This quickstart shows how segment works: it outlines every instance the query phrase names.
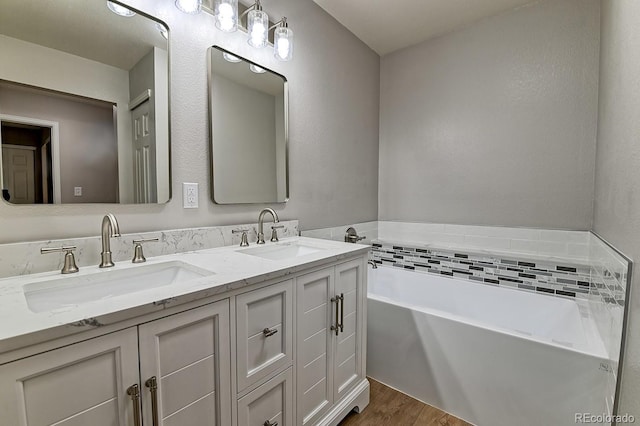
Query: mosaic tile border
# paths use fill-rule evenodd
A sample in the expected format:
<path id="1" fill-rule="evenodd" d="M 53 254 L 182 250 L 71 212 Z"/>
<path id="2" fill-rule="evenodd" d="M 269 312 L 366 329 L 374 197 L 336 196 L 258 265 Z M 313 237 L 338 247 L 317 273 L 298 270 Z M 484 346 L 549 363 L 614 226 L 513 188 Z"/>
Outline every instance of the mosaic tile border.
<path id="1" fill-rule="evenodd" d="M 465 251 L 425 248 L 405 244 L 401 246 L 381 241 L 375 241 L 371 253 L 371 260 L 378 265 L 396 267 L 417 272 L 436 274 L 446 277 L 466 279 L 474 282 L 563 297 L 588 299 L 595 295 L 600 295 L 601 291 L 607 288 L 604 283 L 592 279 L 592 267 L 587 264 L 574 264 L 570 262 L 559 263 L 551 260 L 532 260 L 524 258 L 497 256 L 493 256 Z M 607 302 L 616 303 L 613 298 Z"/>

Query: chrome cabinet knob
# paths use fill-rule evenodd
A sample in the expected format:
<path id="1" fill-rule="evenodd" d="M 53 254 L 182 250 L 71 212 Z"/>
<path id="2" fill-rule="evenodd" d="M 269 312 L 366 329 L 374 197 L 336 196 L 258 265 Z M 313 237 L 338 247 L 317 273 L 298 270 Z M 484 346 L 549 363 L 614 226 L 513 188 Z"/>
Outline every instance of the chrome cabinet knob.
<path id="1" fill-rule="evenodd" d="M 266 337 L 270 337 L 276 334 L 278 331 L 277 329 L 273 329 L 265 328 L 263 331 L 263 335 Z"/>

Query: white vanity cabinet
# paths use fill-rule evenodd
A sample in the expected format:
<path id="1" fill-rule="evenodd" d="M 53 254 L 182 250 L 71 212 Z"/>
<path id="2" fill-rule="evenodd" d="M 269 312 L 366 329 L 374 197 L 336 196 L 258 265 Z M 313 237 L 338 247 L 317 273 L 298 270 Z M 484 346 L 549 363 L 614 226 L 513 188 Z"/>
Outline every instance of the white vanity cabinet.
<path id="1" fill-rule="evenodd" d="M 221 301 L 134 327 L 57 349 L 0 366 L 0 423 L 13 426 L 200 426 L 231 425 L 229 307 L 229 299 Z M 154 408 L 158 420 L 154 424 Z M 154 381 L 157 388 L 152 390 Z"/>
<path id="2" fill-rule="evenodd" d="M 353 255 L 294 269 L 287 275 L 199 299 L 118 322 L 3 354 L 4 364 L 0 365 L 0 425 L 15 426 L 262 426 L 335 425 L 353 408 L 363 409 L 369 401 L 365 367 L 366 329 L 366 255 L 361 251 Z"/>
<path id="3" fill-rule="evenodd" d="M 300 276 L 296 278 L 297 332 L 296 340 L 297 354 L 297 425 L 311 425 L 319 422 L 331 412 L 345 395 L 365 379 L 365 368 L 363 350 L 366 346 L 365 335 L 365 318 L 366 288 L 364 276 L 366 263 L 364 259 L 360 258 L 336 266 Z"/>

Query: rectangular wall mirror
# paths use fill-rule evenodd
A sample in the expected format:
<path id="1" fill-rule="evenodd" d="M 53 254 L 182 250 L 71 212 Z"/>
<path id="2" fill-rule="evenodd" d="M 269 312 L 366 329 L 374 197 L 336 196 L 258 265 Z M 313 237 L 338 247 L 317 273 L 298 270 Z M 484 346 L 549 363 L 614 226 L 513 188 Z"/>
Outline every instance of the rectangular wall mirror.
<path id="1" fill-rule="evenodd" d="M 0 107 L 1 176 L 2 198 L 12 204 L 119 203 L 123 204 L 166 203 L 170 198 L 169 84 L 168 28 L 160 21 L 118 3 L 104 0 L 75 0 L 53 1 L 31 0 L 3 0 L 0 18 Z"/>
<path id="2" fill-rule="evenodd" d="M 287 81 L 285 77 L 233 54 L 217 46 L 209 48 L 209 91 L 212 176 L 212 189 L 213 201 L 218 204 L 283 203 L 288 200 L 288 101 Z"/>

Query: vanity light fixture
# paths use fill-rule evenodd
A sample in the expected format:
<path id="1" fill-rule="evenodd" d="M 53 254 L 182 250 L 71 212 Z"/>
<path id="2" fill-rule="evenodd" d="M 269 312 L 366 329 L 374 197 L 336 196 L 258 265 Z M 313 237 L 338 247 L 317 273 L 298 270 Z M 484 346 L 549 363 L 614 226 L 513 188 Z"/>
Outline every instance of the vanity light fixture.
<path id="1" fill-rule="evenodd" d="M 126 7 L 111 1 L 107 1 L 107 7 L 114 13 L 120 16 L 127 17 L 131 17 L 136 15 L 136 13 Z"/>
<path id="2" fill-rule="evenodd" d="M 175 3 L 176 7 L 183 12 L 189 14 L 197 14 L 201 12 L 202 8 L 202 0 L 176 0 Z"/>
<path id="3" fill-rule="evenodd" d="M 223 53 L 223 58 L 227 61 L 231 63 L 238 63 L 242 61 L 241 59 L 236 56 L 226 52 Z"/>
<path id="4" fill-rule="evenodd" d="M 256 0 L 256 2 L 245 11 L 241 16 L 247 15 L 248 44 L 256 48 L 262 48 L 266 46 L 268 42 L 269 18 L 267 13 L 263 11 L 260 0 Z"/>
<path id="5" fill-rule="evenodd" d="M 235 32 L 238 27 L 238 0 L 216 0 L 214 14 L 215 12 L 215 24 L 217 28 L 225 32 Z"/>
<path id="6" fill-rule="evenodd" d="M 238 30 L 239 20 L 246 16 L 246 25 L 248 36 L 248 44 L 256 48 L 263 48 L 269 44 L 269 32 L 274 29 L 274 55 L 276 59 L 283 61 L 290 61 L 293 57 L 293 32 L 289 27 L 286 16 L 270 27 L 268 13 L 263 11 L 261 0 L 255 0 L 254 4 L 250 6 L 239 16 L 238 11 L 238 0 L 215 0 L 214 13 L 216 27 L 222 31 L 230 33 Z M 176 7 L 185 13 L 196 14 L 202 10 L 202 0 L 175 0 Z M 225 56 L 230 63 L 234 61 Z"/>
<path id="7" fill-rule="evenodd" d="M 249 67 L 249 69 L 253 72 L 257 74 L 262 74 L 266 72 L 266 70 L 256 65 L 252 64 L 250 64 Z"/>
<path id="8" fill-rule="evenodd" d="M 280 21 L 273 25 L 270 29 L 275 28 L 274 33 L 274 55 L 276 59 L 283 61 L 290 61 L 293 56 L 293 31 L 288 27 L 287 18 L 283 17 Z"/>

